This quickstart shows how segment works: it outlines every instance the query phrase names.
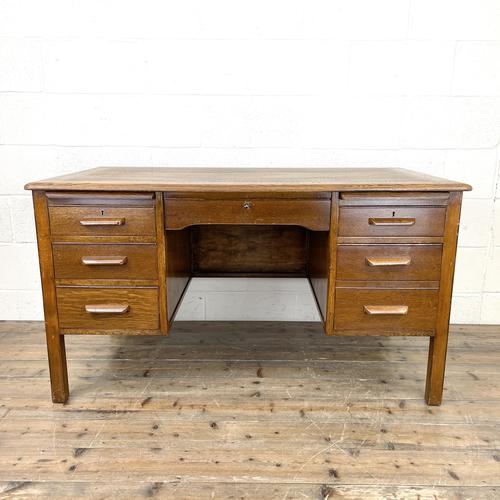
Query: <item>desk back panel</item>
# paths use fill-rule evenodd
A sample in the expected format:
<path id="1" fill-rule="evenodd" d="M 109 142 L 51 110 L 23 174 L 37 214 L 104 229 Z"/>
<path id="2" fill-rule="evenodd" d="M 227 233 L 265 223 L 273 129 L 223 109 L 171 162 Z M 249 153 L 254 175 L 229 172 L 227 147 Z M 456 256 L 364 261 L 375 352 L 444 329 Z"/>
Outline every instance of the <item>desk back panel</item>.
<path id="1" fill-rule="evenodd" d="M 298 226 L 282 226 L 260 225 L 251 226 L 237 225 L 201 225 L 192 227 L 192 268 L 194 276 L 227 275 L 244 275 L 251 276 L 274 275 L 302 276 L 306 275 L 308 237 L 308 230 Z"/>

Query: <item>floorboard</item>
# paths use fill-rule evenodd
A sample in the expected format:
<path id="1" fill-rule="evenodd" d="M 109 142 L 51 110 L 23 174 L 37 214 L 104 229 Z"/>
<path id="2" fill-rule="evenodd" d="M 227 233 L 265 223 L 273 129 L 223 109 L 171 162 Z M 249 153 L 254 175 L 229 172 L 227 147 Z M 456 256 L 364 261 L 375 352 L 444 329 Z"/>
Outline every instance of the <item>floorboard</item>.
<path id="1" fill-rule="evenodd" d="M 0 322 L 0 498 L 197 498 L 346 499 L 406 498 L 500 499 L 500 327 L 460 326 L 452 327 L 443 406 L 427 407 L 423 399 L 428 340 L 423 338 L 374 337 L 326 338 L 316 323 L 179 322 L 169 338 L 71 337 L 66 338 L 71 395 L 67 405 L 51 404 L 43 324 L 38 322 Z"/>

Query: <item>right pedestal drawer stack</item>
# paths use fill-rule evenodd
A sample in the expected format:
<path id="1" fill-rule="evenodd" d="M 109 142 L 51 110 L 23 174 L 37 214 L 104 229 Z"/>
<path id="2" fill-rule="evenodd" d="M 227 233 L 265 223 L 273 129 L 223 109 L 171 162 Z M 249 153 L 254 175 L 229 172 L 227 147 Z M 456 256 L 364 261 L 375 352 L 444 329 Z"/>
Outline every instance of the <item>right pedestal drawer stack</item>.
<path id="1" fill-rule="evenodd" d="M 335 334 L 354 335 L 434 335 L 437 317 L 442 250 L 448 193 L 404 193 L 386 192 L 368 193 L 339 193 L 339 213 L 334 326 Z"/>

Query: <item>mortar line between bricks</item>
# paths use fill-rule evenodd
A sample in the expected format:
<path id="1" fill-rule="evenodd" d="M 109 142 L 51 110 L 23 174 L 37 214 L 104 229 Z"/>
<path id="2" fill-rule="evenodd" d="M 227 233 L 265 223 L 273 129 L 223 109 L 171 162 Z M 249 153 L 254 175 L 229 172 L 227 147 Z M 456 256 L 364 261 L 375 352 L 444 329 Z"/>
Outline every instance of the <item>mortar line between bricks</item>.
<path id="1" fill-rule="evenodd" d="M 134 148 L 147 149 L 186 150 L 209 150 L 226 151 L 253 150 L 257 151 L 270 150 L 309 151 L 329 151 L 334 152 L 341 151 L 360 152 L 402 152 L 425 151 L 480 151 L 493 150 L 497 149 L 497 144 L 490 146 L 466 147 L 417 147 L 413 146 L 409 147 L 380 148 L 368 147 L 301 147 L 287 146 L 209 146 L 201 145 L 185 146 L 133 144 L 73 144 L 41 143 L 0 143 L 0 148 L 5 147 L 41 147 L 72 148 L 86 148 L 105 149 L 109 148 L 126 149 L 130 149 Z M 325 167 L 310 165 L 316 168 L 336 168 L 329 165 Z M 140 165 L 148 167 L 157 167 L 160 165 Z M 208 167 L 207 163 L 199 166 L 202 167 Z M 302 167 L 285 167 L 288 168 L 304 168 Z M 274 168 L 282 168 L 278 166 L 273 165 Z M 216 165 L 220 165 L 219 161 Z"/>
<path id="2" fill-rule="evenodd" d="M 0 90 L 0 95 L 25 95 L 70 96 L 148 96 L 187 97 L 212 98 L 280 98 L 284 99 L 289 98 L 309 98 L 328 97 L 332 95 L 328 92 L 298 93 L 236 93 L 232 92 L 218 93 L 206 93 L 194 92 L 190 93 L 182 92 L 161 92 L 153 91 L 143 92 L 79 91 L 17 90 Z M 458 98 L 462 99 L 467 98 L 477 99 L 486 98 L 496 98 L 500 99 L 499 93 L 495 94 L 464 94 L 442 93 L 419 94 L 397 93 L 374 93 L 356 92 L 338 93 L 341 98 L 387 99 L 410 98 L 420 99 L 421 98 L 430 98 L 449 99 Z"/>

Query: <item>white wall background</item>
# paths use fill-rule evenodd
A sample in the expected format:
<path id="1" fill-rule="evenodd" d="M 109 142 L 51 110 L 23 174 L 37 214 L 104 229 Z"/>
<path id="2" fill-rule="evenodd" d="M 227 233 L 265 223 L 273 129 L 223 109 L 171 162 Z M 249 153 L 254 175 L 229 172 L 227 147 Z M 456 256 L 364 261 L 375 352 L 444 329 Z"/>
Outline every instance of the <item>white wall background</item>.
<path id="1" fill-rule="evenodd" d="M 476 188 L 465 198 L 453 308 L 454 322 L 500 323 L 500 188 L 498 167 L 500 127 L 500 2 L 496 0 L 153 0 L 85 0 L 0 0 L 0 319 L 41 319 L 42 310 L 30 196 L 22 190 L 25 182 L 99 165 L 322 166 L 401 166 L 469 182 Z M 196 281 L 180 314 L 184 318 L 208 318 L 308 319 L 316 317 L 306 285 L 301 281 Z"/>

